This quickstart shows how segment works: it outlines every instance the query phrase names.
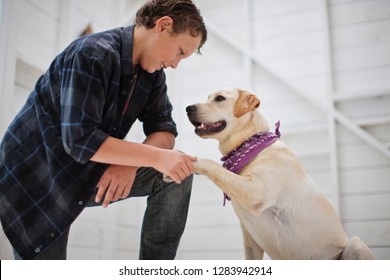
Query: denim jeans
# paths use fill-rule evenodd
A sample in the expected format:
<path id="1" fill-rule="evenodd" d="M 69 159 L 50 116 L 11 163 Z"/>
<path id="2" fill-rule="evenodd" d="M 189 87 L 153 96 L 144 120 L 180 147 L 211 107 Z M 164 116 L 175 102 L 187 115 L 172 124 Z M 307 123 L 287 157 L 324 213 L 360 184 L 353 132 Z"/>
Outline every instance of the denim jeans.
<path id="1" fill-rule="evenodd" d="M 162 181 L 162 174 L 152 168 L 139 168 L 137 175 L 128 198 L 133 197 L 148 196 L 147 201 L 147 205 L 143 220 L 141 235 L 141 242 L 140 246 L 139 259 L 151 259 L 155 260 L 162 259 L 175 259 L 177 249 L 186 224 L 193 180 L 193 175 L 189 176 L 179 184 L 173 182 L 169 183 Z M 69 231 L 60 237 L 47 249 L 40 254 L 36 259 L 41 259 L 45 260 L 54 259 L 66 259 L 67 244 Z M 93 196 L 87 206 L 88 207 L 101 205 L 94 202 Z M 21 258 L 14 249 L 14 256 L 16 260 Z"/>

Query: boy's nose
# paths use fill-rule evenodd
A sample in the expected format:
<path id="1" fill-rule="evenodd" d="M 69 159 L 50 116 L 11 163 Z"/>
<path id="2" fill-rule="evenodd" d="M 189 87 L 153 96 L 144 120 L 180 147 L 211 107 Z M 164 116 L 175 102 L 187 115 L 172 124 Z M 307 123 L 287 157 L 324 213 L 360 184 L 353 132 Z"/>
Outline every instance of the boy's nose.
<path id="1" fill-rule="evenodd" d="M 181 58 L 176 58 L 176 59 L 172 61 L 171 66 L 174 70 L 175 69 L 178 67 L 179 63 L 181 60 Z"/>

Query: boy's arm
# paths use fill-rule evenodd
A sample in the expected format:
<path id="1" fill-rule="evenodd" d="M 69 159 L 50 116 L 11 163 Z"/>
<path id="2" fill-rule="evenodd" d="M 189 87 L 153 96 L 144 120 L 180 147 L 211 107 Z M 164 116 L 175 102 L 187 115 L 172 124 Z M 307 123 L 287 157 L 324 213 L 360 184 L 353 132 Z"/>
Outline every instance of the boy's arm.
<path id="1" fill-rule="evenodd" d="M 101 178 L 97 186 L 98 191 L 94 201 L 99 202 L 104 196 L 103 207 L 107 207 L 110 201 L 115 201 L 121 198 L 125 198 L 129 194 L 135 178 L 136 172 L 139 167 L 152 167 L 172 178 L 177 183 L 179 183 L 192 173 L 194 169 L 193 162 L 196 158 L 177 151 L 170 150 L 174 147 L 175 138 L 174 135 L 168 132 L 156 132 L 148 136 L 145 140 L 143 144 L 137 143 L 129 142 L 111 137 L 108 137 L 91 159 L 93 161 L 111 164 Z"/>

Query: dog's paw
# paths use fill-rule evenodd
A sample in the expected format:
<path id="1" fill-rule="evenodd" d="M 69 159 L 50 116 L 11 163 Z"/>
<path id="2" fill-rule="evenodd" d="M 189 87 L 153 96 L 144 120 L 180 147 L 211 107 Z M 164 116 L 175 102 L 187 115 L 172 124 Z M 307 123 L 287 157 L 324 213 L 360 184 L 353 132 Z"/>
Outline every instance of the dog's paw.
<path id="1" fill-rule="evenodd" d="M 163 181 L 167 183 L 169 183 L 173 182 L 173 179 L 169 176 L 165 174 L 163 174 Z"/>
<path id="2" fill-rule="evenodd" d="M 196 175 L 200 175 L 201 174 L 200 170 L 201 170 L 202 165 L 201 163 L 202 159 L 198 158 L 194 163 L 194 172 Z"/>
<path id="3" fill-rule="evenodd" d="M 195 174 L 202 175 L 206 175 L 209 170 L 213 164 L 218 164 L 213 161 L 208 159 L 198 158 L 196 162 L 194 162 L 194 168 Z"/>

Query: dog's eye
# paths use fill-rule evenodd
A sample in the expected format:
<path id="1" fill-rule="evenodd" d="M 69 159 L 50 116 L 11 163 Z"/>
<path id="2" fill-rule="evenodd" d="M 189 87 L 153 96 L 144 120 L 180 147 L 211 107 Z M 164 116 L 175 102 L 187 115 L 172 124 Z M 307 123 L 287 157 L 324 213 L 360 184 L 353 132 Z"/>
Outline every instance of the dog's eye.
<path id="1" fill-rule="evenodd" d="M 220 102 L 224 101 L 225 100 L 227 99 L 223 96 L 221 95 L 219 95 L 215 97 L 215 101 Z"/>

